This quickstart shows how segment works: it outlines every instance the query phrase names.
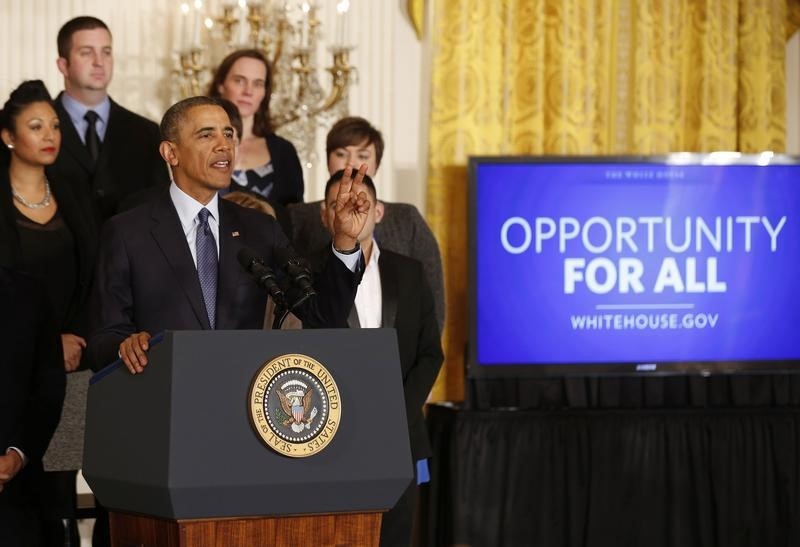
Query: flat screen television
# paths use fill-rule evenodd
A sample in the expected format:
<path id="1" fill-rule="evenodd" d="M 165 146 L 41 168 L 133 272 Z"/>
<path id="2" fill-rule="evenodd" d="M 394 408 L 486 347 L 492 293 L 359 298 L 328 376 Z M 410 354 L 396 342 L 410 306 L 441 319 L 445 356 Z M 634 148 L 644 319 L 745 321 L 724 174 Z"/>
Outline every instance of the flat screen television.
<path id="1" fill-rule="evenodd" d="M 800 370 L 800 158 L 773 154 L 745 155 L 736 153 L 680 154 L 652 157 L 473 157 L 469 163 L 469 336 L 467 354 L 468 376 L 474 378 L 543 375 L 714 373 Z"/>

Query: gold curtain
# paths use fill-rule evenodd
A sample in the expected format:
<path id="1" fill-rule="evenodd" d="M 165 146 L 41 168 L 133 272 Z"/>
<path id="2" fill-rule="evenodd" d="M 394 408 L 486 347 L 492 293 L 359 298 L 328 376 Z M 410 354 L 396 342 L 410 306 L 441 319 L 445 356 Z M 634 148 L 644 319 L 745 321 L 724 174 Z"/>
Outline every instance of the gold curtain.
<path id="1" fill-rule="evenodd" d="M 447 323 L 443 337 L 447 361 L 432 394 L 433 400 L 462 399 L 467 300 L 466 165 L 468 155 L 569 154 L 657 154 L 678 151 L 784 151 L 785 141 L 785 41 L 800 20 L 797 0 L 432 0 L 433 61 L 427 215 L 442 250 L 447 298 Z"/>

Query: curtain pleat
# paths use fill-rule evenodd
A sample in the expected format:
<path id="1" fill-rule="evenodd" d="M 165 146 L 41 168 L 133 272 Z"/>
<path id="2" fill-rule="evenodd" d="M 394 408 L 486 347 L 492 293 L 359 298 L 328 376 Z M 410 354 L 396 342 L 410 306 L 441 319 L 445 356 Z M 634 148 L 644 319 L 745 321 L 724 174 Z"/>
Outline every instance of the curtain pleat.
<path id="1" fill-rule="evenodd" d="M 467 411 L 433 405 L 428 417 L 435 456 L 431 461 L 432 482 L 424 497 L 424 545 L 516 546 L 527 545 L 590 547 L 744 547 L 800 545 L 800 521 L 798 514 L 800 467 L 800 410 L 752 409 L 708 411 L 654 410 L 635 413 L 620 411 L 551 412 L 533 411 Z"/>

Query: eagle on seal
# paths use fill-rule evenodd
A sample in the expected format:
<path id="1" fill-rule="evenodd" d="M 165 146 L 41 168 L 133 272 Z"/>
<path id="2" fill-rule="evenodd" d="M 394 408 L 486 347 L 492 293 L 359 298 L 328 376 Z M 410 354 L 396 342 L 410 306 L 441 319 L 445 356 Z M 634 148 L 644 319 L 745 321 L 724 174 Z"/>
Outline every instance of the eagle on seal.
<path id="1" fill-rule="evenodd" d="M 282 409 L 288 417 L 282 424 L 285 428 L 294 424 L 306 424 L 314 417 L 304 418 L 311 411 L 313 390 L 309 388 L 303 395 L 302 392 L 296 392 L 285 394 L 280 390 L 277 391 Z M 302 401 L 300 396 L 302 393 Z"/>

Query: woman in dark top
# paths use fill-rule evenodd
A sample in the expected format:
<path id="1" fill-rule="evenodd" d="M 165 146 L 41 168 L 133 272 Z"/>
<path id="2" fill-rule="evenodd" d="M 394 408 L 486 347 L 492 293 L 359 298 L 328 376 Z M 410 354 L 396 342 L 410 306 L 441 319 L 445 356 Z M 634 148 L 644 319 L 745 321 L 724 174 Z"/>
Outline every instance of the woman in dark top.
<path id="1" fill-rule="evenodd" d="M 29 274 L 41 281 L 58 325 L 63 349 L 63 367 L 69 374 L 85 367 L 86 305 L 93 266 L 96 238 L 89 207 L 75 196 L 69 187 L 68 181 L 49 180 L 45 169 L 56 160 L 61 144 L 59 121 L 50 96 L 42 81 L 26 81 L 12 92 L 0 115 L 0 135 L 4 144 L 0 158 L 0 265 Z M 75 502 L 75 476 L 81 462 L 75 460 L 68 466 L 54 465 L 66 472 L 48 473 L 39 492 L 46 497 L 47 512 L 54 527 L 59 529 L 62 518 L 69 518 Z M 69 417 L 66 407 L 61 422 Z"/>
<path id="2" fill-rule="evenodd" d="M 304 186 L 302 169 L 294 146 L 287 140 L 280 137 L 273 132 L 270 119 L 269 106 L 271 91 L 271 71 L 268 63 L 262 53 L 256 50 L 238 50 L 228 55 L 221 63 L 217 69 L 208 91 L 209 96 L 227 99 L 237 106 L 243 123 L 233 179 L 235 184 L 260 195 L 275 205 L 284 206 L 290 203 L 298 203 L 303 201 Z"/>

